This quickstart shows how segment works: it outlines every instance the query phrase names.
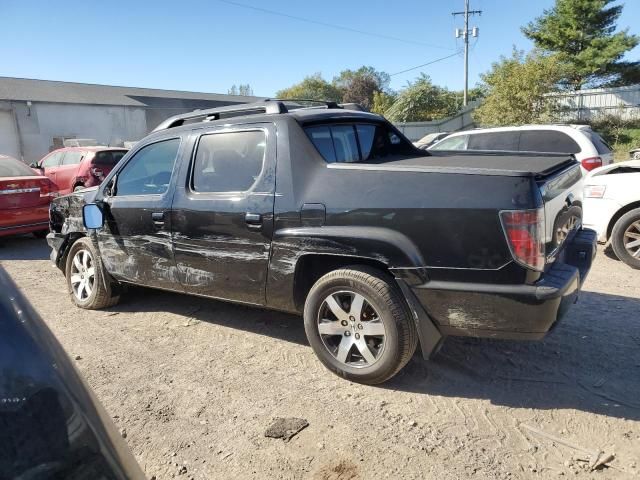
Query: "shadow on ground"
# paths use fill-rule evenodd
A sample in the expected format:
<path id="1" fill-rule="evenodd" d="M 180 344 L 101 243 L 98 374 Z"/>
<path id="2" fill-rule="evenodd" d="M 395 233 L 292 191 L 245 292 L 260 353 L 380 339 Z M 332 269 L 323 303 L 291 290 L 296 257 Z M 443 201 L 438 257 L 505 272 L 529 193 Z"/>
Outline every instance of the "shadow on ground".
<path id="1" fill-rule="evenodd" d="M 381 388 L 444 396 L 487 399 L 495 404 L 518 408 L 548 409 L 569 408 L 616 417 L 640 420 L 640 300 L 626 297 L 583 291 L 579 303 L 543 342 L 519 342 L 449 337 L 433 361 L 425 362 L 418 353 L 399 374 Z M 170 312 L 193 319 L 308 346 L 301 317 L 211 300 L 133 287 L 112 311 L 127 312 L 145 311 Z"/>
<path id="2" fill-rule="evenodd" d="M 41 260 L 48 259 L 51 251 L 45 239 L 38 239 L 31 235 L 21 235 L 23 236 L 0 237 L 0 261 L 5 260 Z"/>

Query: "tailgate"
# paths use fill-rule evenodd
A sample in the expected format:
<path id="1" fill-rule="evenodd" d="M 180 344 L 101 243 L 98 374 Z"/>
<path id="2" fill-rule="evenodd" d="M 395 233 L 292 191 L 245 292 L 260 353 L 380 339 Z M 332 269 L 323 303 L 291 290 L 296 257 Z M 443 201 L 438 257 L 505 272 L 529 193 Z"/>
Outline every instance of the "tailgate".
<path id="1" fill-rule="evenodd" d="M 536 180 L 544 202 L 545 220 L 545 240 L 547 263 L 552 263 L 563 247 L 566 240 L 582 227 L 582 197 L 583 180 L 581 167 L 577 163 L 548 177 Z"/>

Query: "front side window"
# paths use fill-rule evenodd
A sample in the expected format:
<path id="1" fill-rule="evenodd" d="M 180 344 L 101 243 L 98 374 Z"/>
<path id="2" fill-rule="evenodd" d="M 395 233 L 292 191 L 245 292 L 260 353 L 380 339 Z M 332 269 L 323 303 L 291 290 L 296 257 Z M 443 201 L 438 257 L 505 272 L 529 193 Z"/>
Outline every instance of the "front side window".
<path id="1" fill-rule="evenodd" d="M 78 151 L 67 151 L 64 155 L 62 163 L 62 165 L 72 165 L 79 164 L 84 156 L 84 152 Z"/>
<path id="2" fill-rule="evenodd" d="M 469 136 L 467 148 L 469 150 L 496 151 L 517 151 L 519 142 L 520 135 L 520 131 L 507 131 L 505 132 L 490 132 L 473 134 Z"/>
<path id="3" fill-rule="evenodd" d="M 305 132 L 318 151 L 328 163 L 340 162 L 344 163 L 367 162 L 379 162 L 398 159 L 404 156 L 415 155 L 416 152 L 412 145 L 387 126 L 382 124 L 333 124 L 329 125 L 312 126 L 305 128 Z"/>
<path id="4" fill-rule="evenodd" d="M 168 190 L 181 139 L 176 138 L 147 145 L 138 151 L 117 174 L 117 184 L 115 196 L 137 195 L 162 194 Z"/>
<path id="5" fill-rule="evenodd" d="M 262 170 L 265 156 L 266 144 L 266 133 L 260 129 L 255 131 L 228 132 L 203 135 L 199 140 L 193 165 L 191 189 L 200 193 L 213 193 L 242 192 L 250 190 L 256 183 Z"/>
<path id="6" fill-rule="evenodd" d="M 65 152 L 57 152 L 51 154 L 42 161 L 41 166 L 43 168 L 48 168 L 55 167 L 59 166 L 60 162 L 61 159 L 64 153 Z"/>
<path id="7" fill-rule="evenodd" d="M 467 141 L 470 135 L 459 135 L 457 136 L 453 136 L 446 138 L 429 148 L 431 150 L 467 150 Z"/>

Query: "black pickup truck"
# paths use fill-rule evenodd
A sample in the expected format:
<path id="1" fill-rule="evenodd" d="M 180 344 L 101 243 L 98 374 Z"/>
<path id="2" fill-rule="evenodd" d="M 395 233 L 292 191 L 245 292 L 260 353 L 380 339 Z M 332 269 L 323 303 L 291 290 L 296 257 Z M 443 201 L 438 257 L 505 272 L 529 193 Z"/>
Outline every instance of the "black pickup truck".
<path id="1" fill-rule="evenodd" d="M 462 155 L 434 156 L 416 148 L 383 117 L 329 103 L 305 107 L 286 101 L 269 100 L 259 103 L 198 111 L 168 119 L 131 150 L 108 175 L 101 186 L 56 199 L 50 209 L 52 261 L 64 271 L 72 301 L 81 308 L 96 309 L 115 305 L 127 283 L 303 314 L 307 337 L 318 358 L 331 370 L 351 380 L 370 384 L 383 382 L 401 370 L 420 343 L 425 358 L 435 352 L 444 337 L 451 335 L 540 340 L 575 300 L 595 254 L 595 233 L 581 228 L 581 170 L 572 156 Z"/>

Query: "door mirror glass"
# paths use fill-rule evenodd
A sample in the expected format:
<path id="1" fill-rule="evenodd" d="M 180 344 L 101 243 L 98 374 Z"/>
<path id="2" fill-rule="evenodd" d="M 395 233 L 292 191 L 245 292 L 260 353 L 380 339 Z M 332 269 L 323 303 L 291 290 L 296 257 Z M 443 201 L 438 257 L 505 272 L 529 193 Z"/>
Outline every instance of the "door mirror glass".
<path id="1" fill-rule="evenodd" d="M 83 206 L 83 221 L 85 228 L 90 229 L 94 229 L 101 228 L 103 225 L 104 219 L 102 211 L 98 205 L 92 203 Z"/>
<path id="2" fill-rule="evenodd" d="M 38 164 L 34 162 L 29 165 L 30 168 L 42 169 L 43 168 L 38 165 Z"/>

